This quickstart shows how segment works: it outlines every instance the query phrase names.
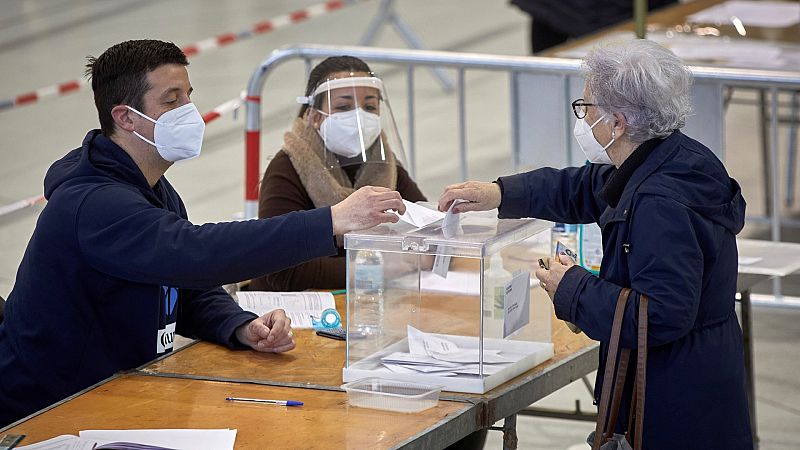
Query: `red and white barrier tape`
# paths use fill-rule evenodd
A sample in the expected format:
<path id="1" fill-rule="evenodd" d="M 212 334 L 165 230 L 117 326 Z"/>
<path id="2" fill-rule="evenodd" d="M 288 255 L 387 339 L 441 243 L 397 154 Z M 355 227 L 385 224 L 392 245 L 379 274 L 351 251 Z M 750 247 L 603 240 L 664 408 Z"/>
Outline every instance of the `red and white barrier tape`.
<path id="1" fill-rule="evenodd" d="M 228 113 L 236 111 L 241 107 L 242 97 L 238 97 L 227 101 L 214 108 L 202 116 L 205 123 L 207 124 L 211 122 Z"/>
<path id="2" fill-rule="evenodd" d="M 37 204 L 45 201 L 44 195 L 39 195 L 25 199 L 0 207 L 0 216 L 2 216 Z"/>
<path id="3" fill-rule="evenodd" d="M 209 123 L 228 113 L 234 112 L 240 108 L 241 104 L 241 98 L 234 98 L 221 104 L 202 116 L 205 122 Z M 0 217 L 35 205 L 46 201 L 44 195 L 38 195 L 14 202 L 4 206 L 0 206 Z"/>
<path id="4" fill-rule="evenodd" d="M 351 3 L 341 0 L 330 0 L 323 3 L 318 4 L 270 19 L 258 22 L 246 30 L 236 33 L 226 33 L 185 46 L 182 49 L 186 56 L 190 57 L 229 45 L 233 43 L 266 33 L 342 8 Z M 19 95 L 9 99 L 0 99 L 0 112 L 22 106 L 32 104 L 47 98 L 61 96 L 80 91 L 90 85 L 86 80 L 80 79 L 49 86 Z"/>

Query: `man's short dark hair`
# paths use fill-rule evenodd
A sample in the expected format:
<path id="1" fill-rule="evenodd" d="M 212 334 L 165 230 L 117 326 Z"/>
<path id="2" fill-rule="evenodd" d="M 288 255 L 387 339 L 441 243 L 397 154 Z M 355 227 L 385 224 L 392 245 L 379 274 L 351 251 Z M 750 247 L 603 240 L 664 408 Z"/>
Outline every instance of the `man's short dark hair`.
<path id="1" fill-rule="evenodd" d="M 174 43 L 155 40 L 129 40 L 110 47 L 98 57 L 87 56 L 86 75 L 90 78 L 102 132 L 106 136 L 113 136 L 115 127 L 110 111 L 115 105 L 126 104 L 140 111 L 143 109 L 143 99 L 145 94 L 151 87 L 147 80 L 147 74 L 165 64 L 189 65 L 186 56 Z"/>

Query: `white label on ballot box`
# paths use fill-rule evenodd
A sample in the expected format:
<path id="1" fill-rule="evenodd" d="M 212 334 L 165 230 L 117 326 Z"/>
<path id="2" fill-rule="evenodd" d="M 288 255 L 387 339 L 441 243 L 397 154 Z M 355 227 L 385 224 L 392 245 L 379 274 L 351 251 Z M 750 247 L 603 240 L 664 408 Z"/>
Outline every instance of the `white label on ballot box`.
<path id="1" fill-rule="evenodd" d="M 504 330 L 503 337 L 507 338 L 529 323 L 530 317 L 530 272 L 523 272 L 513 276 L 512 280 L 505 285 L 504 306 Z"/>

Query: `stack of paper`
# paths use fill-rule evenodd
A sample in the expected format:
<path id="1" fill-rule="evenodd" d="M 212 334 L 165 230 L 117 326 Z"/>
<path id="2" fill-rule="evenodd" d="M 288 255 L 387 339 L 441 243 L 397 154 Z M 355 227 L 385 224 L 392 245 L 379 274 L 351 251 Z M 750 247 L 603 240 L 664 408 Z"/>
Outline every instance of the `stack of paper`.
<path id="1" fill-rule="evenodd" d="M 438 376 L 479 375 L 479 349 L 475 348 L 467 349 L 460 348 L 453 342 L 421 331 L 409 325 L 408 330 L 408 337 L 409 353 L 396 352 L 383 357 L 381 361 L 386 368 L 396 373 L 419 373 L 434 374 Z M 483 375 L 490 375 L 500 371 L 514 360 L 501 354 L 501 350 L 483 349 Z"/>

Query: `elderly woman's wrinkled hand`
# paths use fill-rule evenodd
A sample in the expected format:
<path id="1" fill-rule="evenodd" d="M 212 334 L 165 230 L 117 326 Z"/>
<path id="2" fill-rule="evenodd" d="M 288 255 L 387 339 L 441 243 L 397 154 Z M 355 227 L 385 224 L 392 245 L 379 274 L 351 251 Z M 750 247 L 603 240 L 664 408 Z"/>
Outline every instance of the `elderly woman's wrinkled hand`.
<path id="1" fill-rule="evenodd" d="M 576 264 L 574 260 L 565 254 L 561 253 L 556 260 L 556 259 L 551 260 L 549 269 L 540 268 L 535 271 L 535 275 L 540 280 L 540 285 L 547 293 L 551 300 L 552 300 L 564 275 L 567 270 Z"/>
<path id="2" fill-rule="evenodd" d="M 462 183 L 453 184 L 446 187 L 439 200 L 438 205 L 438 209 L 443 212 L 447 211 L 454 200 L 459 199 L 467 200 L 468 202 L 458 204 L 454 209 L 455 213 L 471 211 L 481 211 L 490 210 L 499 207 L 501 202 L 501 191 L 498 184 L 490 182 L 467 181 Z"/>

